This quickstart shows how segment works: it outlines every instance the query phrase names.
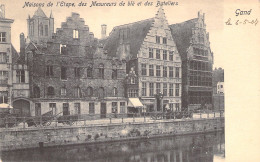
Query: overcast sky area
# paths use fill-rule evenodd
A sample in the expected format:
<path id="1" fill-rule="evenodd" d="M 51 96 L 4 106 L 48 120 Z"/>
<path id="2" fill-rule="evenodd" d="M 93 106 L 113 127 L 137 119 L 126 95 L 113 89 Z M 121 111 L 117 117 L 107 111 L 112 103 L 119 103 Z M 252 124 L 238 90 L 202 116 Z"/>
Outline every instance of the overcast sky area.
<path id="1" fill-rule="evenodd" d="M 118 6 L 121 1 L 117 0 L 114 1 L 110 0 L 96 1 L 99 2 L 117 2 L 117 6 L 109 7 L 101 6 L 89 7 L 92 1 L 88 0 L 84 0 L 64 1 L 67 2 L 75 2 L 76 7 L 66 7 L 56 6 L 58 0 L 52 0 L 53 7 L 46 7 L 49 1 L 37 0 L 31 1 L 29 0 L 25 2 L 45 3 L 44 4 L 43 10 L 48 17 L 50 15 L 51 9 L 53 14 L 55 23 L 54 29 L 61 27 L 61 22 L 66 21 L 66 17 L 70 16 L 72 11 L 80 14 L 80 17 L 84 18 L 85 24 L 89 26 L 90 32 L 93 32 L 96 38 L 100 38 L 101 34 L 101 24 L 107 24 L 107 35 L 116 26 L 154 17 L 158 9 L 156 6 L 158 1 L 154 0 L 150 0 L 149 2 L 153 2 L 153 6 L 143 6 L 146 0 L 138 1 L 140 0 L 135 0 L 135 6 L 127 6 L 127 0 L 123 0 L 126 4 L 122 7 Z M 198 13 L 200 10 L 205 13 L 206 29 L 209 33 L 209 37 L 211 44 L 211 49 L 214 54 L 214 67 L 223 67 L 222 61 L 222 56 L 224 53 L 223 48 L 219 47 L 222 37 L 221 38 L 223 27 L 223 1 L 221 0 L 216 1 L 210 0 L 201 0 L 194 3 L 189 2 L 186 0 L 178 0 L 178 5 L 170 6 L 163 6 L 169 24 L 179 23 L 197 17 Z M 15 20 L 12 26 L 12 43 L 19 52 L 19 34 L 23 32 L 27 37 L 27 21 L 28 15 L 32 16 L 37 9 L 37 7 L 27 7 L 23 8 L 25 1 L 23 0 L 8 0 L 0 2 L 5 5 L 5 14 L 6 18 L 10 18 Z M 81 7 L 76 5 L 81 2 L 87 3 L 87 6 Z M 142 6 L 137 6 L 137 2 L 142 2 Z"/>

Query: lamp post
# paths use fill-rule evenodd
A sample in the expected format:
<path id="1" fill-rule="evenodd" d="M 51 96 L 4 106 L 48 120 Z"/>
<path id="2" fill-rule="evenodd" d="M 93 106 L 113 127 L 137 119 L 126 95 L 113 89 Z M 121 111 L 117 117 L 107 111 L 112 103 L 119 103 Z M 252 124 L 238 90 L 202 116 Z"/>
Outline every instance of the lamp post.
<path id="1" fill-rule="evenodd" d="M 160 108 L 163 113 L 163 109 L 161 107 L 161 101 L 163 98 L 163 96 L 162 92 L 160 92 L 154 95 L 156 99 L 157 103 L 157 108 L 156 108 L 158 112 L 158 108 L 159 110 Z"/>

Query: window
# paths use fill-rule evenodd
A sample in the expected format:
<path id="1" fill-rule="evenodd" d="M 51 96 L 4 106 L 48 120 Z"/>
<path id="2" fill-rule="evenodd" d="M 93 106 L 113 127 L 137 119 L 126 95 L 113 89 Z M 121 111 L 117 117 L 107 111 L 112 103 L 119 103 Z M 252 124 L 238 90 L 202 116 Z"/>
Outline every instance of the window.
<path id="1" fill-rule="evenodd" d="M 23 70 L 16 70 L 16 79 L 17 83 L 25 83 L 25 71 Z"/>
<path id="2" fill-rule="evenodd" d="M 114 87 L 113 90 L 113 96 L 117 96 L 118 95 L 118 91 L 116 87 Z"/>
<path id="3" fill-rule="evenodd" d="M 95 114 L 95 104 L 93 103 L 89 103 L 89 114 Z"/>
<path id="4" fill-rule="evenodd" d="M 52 115 L 56 115 L 57 113 L 56 107 L 56 103 L 49 103 L 49 107 L 51 112 L 52 110 Z"/>
<path id="5" fill-rule="evenodd" d="M 37 86 L 36 85 L 33 89 L 33 95 L 34 93 L 33 97 L 36 98 L 40 98 L 40 88 Z"/>
<path id="6" fill-rule="evenodd" d="M 73 37 L 74 39 L 78 39 L 79 37 L 79 31 L 75 29 L 74 31 L 73 29 Z"/>
<path id="7" fill-rule="evenodd" d="M 75 113 L 73 114 L 79 114 L 77 115 L 81 114 L 80 103 L 74 103 L 74 109 Z"/>
<path id="8" fill-rule="evenodd" d="M 172 61 L 173 61 L 173 51 L 170 51 L 169 54 L 169 60 Z"/>
<path id="9" fill-rule="evenodd" d="M 88 87 L 87 90 L 87 96 L 90 97 L 93 95 L 93 88 L 92 87 Z"/>
<path id="10" fill-rule="evenodd" d="M 61 79 L 63 80 L 67 80 L 67 72 L 66 74 L 67 68 L 63 66 L 61 68 Z"/>
<path id="11" fill-rule="evenodd" d="M 161 91 L 160 83 L 156 83 L 156 94 L 159 94 Z"/>
<path id="12" fill-rule="evenodd" d="M 93 73 L 92 66 L 88 66 L 87 71 L 87 76 L 88 78 L 92 78 L 93 76 L 93 75 L 92 71 Z"/>
<path id="13" fill-rule="evenodd" d="M 167 83 L 163 83 L 163 95 L 166 96 L 167 96 Z"/>
<path id="14" fill-rule="evenodd" d="M 75 78 L 80 78 L 80 67 L 74 67 L 74 74 Z"/>
<path id="15" fill-rule="evenodd" d="M 40 36 L 43 36 L 43 25 L 44 24 L 40 23 Z"/>
<path id="16" fill-rule="evenodd" d="M 169 77 L 172 78 L 173 78 L 173 67 L 171 66 L 169 66 Z"/>
<path id="17" fill-rule="evenodd" d="M 156 76 L 160 77 L 161 75 L 160 71 L 161 72 L 160 66 L 156 66 Z"/>
<path id="18" fill-rule="evenodd" d="M 156 49 L 156 59 L 160 59 L 160 49 Z"/>
<path id="19" fill-rule="evenodd" d="M 104 66 L 105 65 L 101 64 L 99 66 L 99 78 L 105 79 L 104 78 Z"/>
<path id="20" fill-rule="evenodd" d="M 0 42 L 6 42 L 6 32 L 0 32 Z"/>
<path id="21" fill-rule="evenodd" d="M 70 114 L 69 107 L 69 103 L 63 103 L 63 115 L 69 115 Z"/>
<path id="22" fill-rule="evenodd" d="M 47 88 L 47 95 L 54 95 L 55 94 L 54 87 L 50 86 Z"/>
<path id="23" fill-rule="evenodd" d="M 35 116 L 41 116 L 41 103 L 35 103 Z"/>
<path id="24" fill-rule="evenodd" d="M 147 90 L 146 87 L 147 84 L 144 82 L 142 82 L 142 96 L 146 96 L 147 95 L 146 90 Z"/>
<path id="25" fill-rule="evenodd" d="M 164 66 L 163 69 L 163 77 L 167 77 L 167 67 Z"/>
<path id="26" fill-rule="evenodd" d="M 147 74 L 146 64 L 141 64 L 142 74 L 144 76 L 148 75 Z"/>
<path id="27" fill-rule="evenodd" d="M 180 111 L 180 104 L 178 103 L 176 103 L 176 111 Z"/>
<path id="28" fill-rule="evenodd" d="M 7 63 L 8 57 L 7 59 L 7 54 L 2 52 L 0 54 L 0 63 Z"/>
<path id="29" fill-rule="evenodd" d="M 81 92 L 80 87 L 75 87 L 74 90 L 74 97 L 78 98 L 81 97 Z"/>
<path id="30" fill-rule="evenodd" d="M 130 84 L 136 84 L 136 78 L 135 77 L 131 77 L 130 80 Z"/>
<path id="31" fill-rule="evenodd" d="M 160 44 L 160 37 L 158 36 L 156 36 L 156 43 Z"/>
<path id="32" fill-rule="evenodd" d="M 67 88 L 63 87 L 61 89 L 61 96 L 66 96 L 66 89 Z"/>
<path id="33" fill-rule="evenodd" d="M 112 102 L 112 113 L 117 113 L 118 112 L 117 107 L 117 102 Z"/>
<path id="34" fill-rule="evenodd" d="M 8 71 L 0 71 L 0 83 L 3 84 L 7 84 L 8 82 Z"/>
<path id="35" fill-rule="evenodd" d="M 153 58 L 153 48 L 149 48 L 149 58 Z"/>
<path id="36" fill-rule="evenodd" d="M 163 60 L 167 60 L 167 50 L 163 50 Z"/>
<path id="37" fill-rule="evenodd" d="M 165 36 L 163 39 L 163 44 L 167 44 L 167 38 Z"/>
<path id="38" fill-rule="evenodd" d="M 67 50 L 66 45 L 60 44 L 60 54 L 67 54 Z"/>
<path id="39" fill-rule="evenodd" d="M 125 102 L 120 102 L 120 113 L 125 113 L 126 108 L 125 107 Z"/>
<path id="40" fill-rule="evenodd" d="M 150 96 L 154 96 L 154 83 L 149 83 L 149 86 Z"/>
<path id="41" fill-rule="evenodd" d="M 53 66 L 51 65 L 47 65 L 46 68 L 46 76 L 53 76 Z"/>
<path id="42" fill-rule="evenodd" d="M 179 94 L 180 84 L 176 84 L 175 89 L 175 96 L 179 96 Z"/>
<path id="43" fill-rule="evenodd" d="M 179 69 L 181 68 L 177 67 L 175 69 L 175 77 L 178 78 L 180 77 L 179 73 Z"/>
<path id="44" fill-rule="evenodd" d="M 170 83 L 169 92 L 169 96 L 173 96 L 173 85 L 174 84 Z"/>
<path id="45" fill-rule="evenodd" d="M 154 76 L 154 66 L 153 65 L 149 65 L 149 76 Z"/>
<path id="46" fill-rule="evenodd" d="M 8 91 L 0 91 L 0 103 L 8 103 Z"/>
<path id="47" fill-rule="evenodd" d="M 48 36 L 48 25 L 45 25 L 45 36 Z"/>
<path id="48" fill-rule="evenodd" d="M 112 69 L 112 79 L 117 79 L 117 69 Z"/>
<path id="49" fill-rule="evenodd" d="M 174 105 L 175 104 L 171 103 L 169 105 L 170 110 L 173 111 L 174 111 Z"/>
<path id="50" fill-rule="evenodd" d="M 99 89 L 99 96 L 100 98 L 104 98 L 105 94 L 104 89 L 105 88 L 101 87 Z"/>
<path id="51" fill-rule="evenodd" d="M 128 97 L 138 97 L 138 90 L 136 89 L 129 89 L 128 92 Z"/>

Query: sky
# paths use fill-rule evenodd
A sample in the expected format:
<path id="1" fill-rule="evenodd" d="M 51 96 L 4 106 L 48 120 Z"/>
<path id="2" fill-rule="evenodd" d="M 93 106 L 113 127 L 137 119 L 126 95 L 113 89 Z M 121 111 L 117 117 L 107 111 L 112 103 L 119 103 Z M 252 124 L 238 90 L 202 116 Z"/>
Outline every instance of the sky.
<path id="1" fill-rule="evenodd" d="M 158 1 L 156 0 L 149 0 L 154 4 L 150 6 L 145 6 L 146 0 L 134 0 L 136 6 L 127 6 L 128 0 L 110 0 L 96 1 L 99 2 L 117 2 L 117 6 L 110 7 L 98 6 L 90 7 L 92 0 L 85 0 L 64 1 L 67 2 L 74 2 L 76 6 L 74 7 L 56 6 L 57 2 L 61 2 L 58 0 L 52 0 L 53 6 L 51 7 L 46 7 L 49 1 L 39 0 L 30 1 L 18 0 L 1 0 L 1 4 L 5 4 L 5 17 L 10 18 L 15 20 L 12 26 L 12 42 L 17 51 L 19 51 L 19 34 L 23 32 L 27 37 L 27 21 L 28 15 L 32 16 L 37 9 L 37 7 L 24 7 L 25 2 L 44 3 L 44 7 L 41 7 L 48 17 L 52 11 L 55 23 L 54 29 L 61 27 L 61 22 L 66 21 L 66 17 L 70 16 L 72 12 L 77 12 L 85 20 L 85 24 L 89 26 L 90 31 L 93 32 L 96 38 L 100 38 L 101 34 L 101 24 L 107 24 L 107 35 L 116 26 L 154 17 L 158 9 L 157 5 Z M 211 44 L 211 49 L 214 54 L 214 67 L 223 67 L 222 61 L 223 61 L 222 57 L 223 53 L 218 45 L 221 40 L 220 36 L 223 28 L 223 0 L 215 1 L 214 5 L 209 5 L 213 3 L 213 0 L 200 0 L 195 3 L 191 3 L 187 0 L 182 0 L 180 1 L 169 1 L 172 2 L 178 2 L 178 5 L 171 6 L 167 5 L 163 6 L 169 24 L 179 23 L 197 17 L 198 11 L 205 13 L 205 19 L 207 27 L 207 32 L 209 32 L 209 37 Z M 78 7 L 77 4 L 81 2 L 87 3 L 87 6 Z M 119 2 L 125 2 L 125 6 L 119 6 Z M 142 6 L 137 6 L 137 2 L 142 2 Z"/>

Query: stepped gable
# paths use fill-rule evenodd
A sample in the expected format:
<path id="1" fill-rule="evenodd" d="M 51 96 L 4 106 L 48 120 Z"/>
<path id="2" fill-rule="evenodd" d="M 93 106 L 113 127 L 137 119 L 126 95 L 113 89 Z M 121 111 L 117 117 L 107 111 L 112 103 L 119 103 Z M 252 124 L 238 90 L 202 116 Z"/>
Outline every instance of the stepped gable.
<path id="1" fill-rule="evenodd" d="M 186 54 L 186 51 L 190 45 L 190 41 L 192 37 L 192 28 L 196 28 L 195 27 L 196 22 L 197 24 L 198 18 L 195 18 L 184 22 L 170 25 L 169 26 L 171 30 L 172 36 L 175 42 L 179 53 L 183 56 Z"/>
<path id="2" fill-rule="evenodd" d="M 120 44 L 126 44 L 130 45 L 130 55 L 135 58 L 141 46 L 143 41 L 147 34 L 154 20 L 155 19 L 151 18 L 149 19 L 148 19 L 132 23 L 118 26 L 114 27 L 112 31 L 104 42 L 104 49 L 107 53 L 109 55 L 115 57 L 117 54 L 117 50 Z M 124 42 L 120 41 L 120 30 L 124 30 L 125 29 L 129 30 L 129 36 L 126 40 L 122 41 Z"/>

